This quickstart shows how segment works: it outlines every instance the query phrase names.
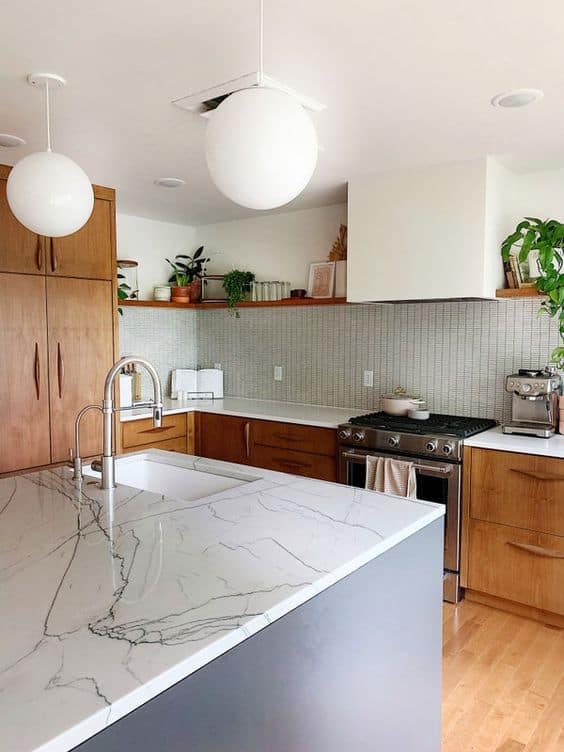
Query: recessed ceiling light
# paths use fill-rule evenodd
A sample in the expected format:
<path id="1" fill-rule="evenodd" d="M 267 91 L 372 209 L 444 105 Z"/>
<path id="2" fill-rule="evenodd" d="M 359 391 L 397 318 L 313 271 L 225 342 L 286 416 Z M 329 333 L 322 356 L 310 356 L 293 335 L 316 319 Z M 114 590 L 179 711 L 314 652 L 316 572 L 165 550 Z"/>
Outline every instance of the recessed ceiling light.
<path id="1" fill-rule="evenodd" d="M 544 95 L 543 91 L 539 89 L 522 88 L 502 93 L 497 95 L 491 100 L 491 104 L 495 107 L 513 108 L 517 108 L 526 106 L 541 99 Z"/>
<path id="2" fill-rule="evenodd" d="M 185 180 L 175 177 L 162 177 L 154 180 L 154 184 L 160 187 L 173 188 L 177 188 L 185 185 Z"/>
<path id="3" fill-rule="evenodd" d="M 26 144 L 25 140 L 17 136 L 10 134 L 0 133 L 0 147 L 11 148 L 19 146 Z"/>

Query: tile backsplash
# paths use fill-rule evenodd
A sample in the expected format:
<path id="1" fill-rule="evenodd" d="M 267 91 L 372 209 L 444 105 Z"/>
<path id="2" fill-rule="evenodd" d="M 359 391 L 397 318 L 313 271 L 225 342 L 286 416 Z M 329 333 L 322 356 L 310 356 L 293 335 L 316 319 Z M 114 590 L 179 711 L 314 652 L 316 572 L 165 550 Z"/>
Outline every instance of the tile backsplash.
<path id="1" fill-rule="evenodd" d="M 538 314 L 538 300 L 488 302 L 476 301 L 381 305 L 364 305 L 243 309 L 238 320 L 224 310 L 194 311 L 125 308 L 120 327 L 122 353 L 140 352 L 155 363 L 166 384 L 171 367 L 222 364 L 225 374 L 226 395 L 378 410 L 379 395 L 400 385 L 427 399 L 432 411 L 491 417 L 502 420 L 508 417 L 509 397 L 504 391 L 504 376 L 520 367 L 544 365 L 558 340 L 556 322 Z M 362 387 L 363 370 L 374 371 L 374 387 Z M 273 381 L 274 366 L 283 366 L 283 381 Z"/>

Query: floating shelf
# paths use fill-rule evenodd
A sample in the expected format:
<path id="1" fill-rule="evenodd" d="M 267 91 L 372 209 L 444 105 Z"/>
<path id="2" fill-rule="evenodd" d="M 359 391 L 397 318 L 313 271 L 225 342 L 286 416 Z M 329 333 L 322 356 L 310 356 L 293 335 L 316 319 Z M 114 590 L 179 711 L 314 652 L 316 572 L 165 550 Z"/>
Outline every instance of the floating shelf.
<path id="1" fill-rule="evenodd" d="M 524 288 L 505 288 L 496 290 L 496 297 L 501 298 L 532 298 L 545 297 L 543 293 L 539 292 L 536 288 L 528 287 Z"/>
<path id="2" fill-rule="evenodd" d="M 290 298 L 274 301 L 264 301 L 258 302 L 244 301 L 238 304 L 237 308 L 292 307 L 330 305 L 341 305 L 347 302 L 345 298 L 316 299 L 310 298 Z M 192 303 L 180 303 L 169 301 L 141 300 L 124 300 L 119 302 L 119 306 L 136 307 L 147 307 L 176 308 L 200 310 L 213 309 L 226 309 L 228 305 L 224 302 Z"/>

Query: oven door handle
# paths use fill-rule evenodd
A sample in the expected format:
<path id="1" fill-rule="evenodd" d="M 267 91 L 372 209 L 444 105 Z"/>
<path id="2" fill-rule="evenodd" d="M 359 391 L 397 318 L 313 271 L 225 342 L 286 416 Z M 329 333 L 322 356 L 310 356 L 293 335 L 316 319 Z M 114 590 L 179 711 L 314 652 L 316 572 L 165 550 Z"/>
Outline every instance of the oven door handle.
<path id="1" fill-rule="evenodd" d="M 414 469 L 424 471 L 437 472 L 446 475 L 450 474 L 452 471 L 452 466 L 446 466 L 442 465 L 440 466 L 424 465 L 414 462 L 413 465 Z M 369 454 L 357 454 L 352 452 L 342 451 L 342 456 L 347 459 L 359 460 L 364 461 Z M 401 461 L 409 462 L 411 461 L 407 458 Z M 376 455 L 379 457 L 385 458 L 385 455 Z"/>

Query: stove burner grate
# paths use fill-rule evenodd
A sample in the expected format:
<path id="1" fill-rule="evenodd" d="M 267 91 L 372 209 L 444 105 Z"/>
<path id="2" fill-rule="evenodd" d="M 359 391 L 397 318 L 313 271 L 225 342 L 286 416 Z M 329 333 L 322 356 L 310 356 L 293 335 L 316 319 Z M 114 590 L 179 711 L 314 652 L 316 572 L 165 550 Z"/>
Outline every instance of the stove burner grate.
<path id="1" fill-rule="evenodd" d="M 383 412 L 377 412 L 351 418 L 349 424 L 384 430 L 389 430 L 420 435 L 433 434 L 447 435 L 465 438 L 481 432 L 497 425 L 496 421 L 490 419 L 438 414 L 431 414 L 427 420 L 417 420 L 404 416 L 393 416 Z"/>

